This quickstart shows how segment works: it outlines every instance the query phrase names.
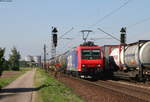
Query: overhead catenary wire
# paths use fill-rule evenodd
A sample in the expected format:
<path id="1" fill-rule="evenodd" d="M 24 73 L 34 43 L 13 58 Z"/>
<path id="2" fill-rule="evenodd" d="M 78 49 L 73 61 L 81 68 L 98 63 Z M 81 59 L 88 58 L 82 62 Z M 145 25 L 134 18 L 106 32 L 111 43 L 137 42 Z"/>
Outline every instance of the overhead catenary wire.
<path id="1" fill-rule="evenodd" d="M 65 36 L 66 35 L 74 29 L 73 27 L 70 29 L 58 38 L 58 39 L 62 39 L 64 35 Z"/>
<path id="2" fill-rule="evenodd" d="M 115 9 L 109 13 L 104 16 L 95 23 L 90 26 L 95 26 L 96 25 L 104 20 L 118 11 L 124 7 L 133 0 L 126 0 L 126 2 L 125 2 L 120 6 L 116 9 Z M 98 29 L 108 35 L 114 39 L 118 41 L 120 41 L 120 40 L 110 34 L 106 32 L 101 29 Z M 71 28 L 70 30 L 65 33 L 61 36 L 59 37 L 60 39 L 64 36 L 66 35 L 74 29 L 75 28 Z"/>
<path id="3" fill-rule="evenodd" d="M 120 40 L 112 35 L 113 34 L 110 34 L 104 31 L 103 29 L 99 28 L 98 29 L 98 30 L 106 34 L 112 38 L 120 42 Z"/>
<path id="4" fill-rule="evenodd" d="M 124 7 L 132 1 L 133 0 L 128 0 L 120 6 L 116 9 L 115 9 L 109 13 L 104 16 L 95 23 L 90 26 L 94 26 L 101 22 L 115 13 Z"/>
<path id="5" fill-rule="evenodd" d="M 104 37 L 100 38 L 92 38 L 89 40 L 97 40 L 108 39 L 113 39 L 111 38 L 107 38 Z"/>
<path id="6" fill-rule="evenodd" d="M 128 26 L 126 27 L 129 29 L 136 26 L 141 24 L 145 22 L 150 20 L 150 17 L 148 17 L 135 23 Z"/>
<path id="7" fill-rule="evenodd" d="M 126 2 L 125 2 L 120 6 L 116 9 L 115 9 L 109 13 L 104 16 L 95 23 L 90 26 L 94 26 L 101 22 L 115 13 L 124 7 L 133 0 L 126 0 Z M 109 36 L 118 41 L 121 41 L 119 39 L 115 37 L 110 34 L 99 28 L 98 29 Z M 65 32 L 62 36 L 59 37 L 59 39 L 64 39 L 62 37 L 66 35 L 74 29 L 73 26 L 69 31 Z"/>
<path id="8" fill-rule="evenodd" d="M 73 40 L 74 38 L 65 37 L 64 39 L 64 36 L 70 33 L 74 28 L 72 26 L 72 28 L 65 32 L 65 33 L 58 37 L 58 40 L 66 39 L 67 40 Z"/>
<path id="9" fill-rule="evenodd" d="M 78 39 L 78 36 L 75 36 L 73 39 L 69 41 L 69 43 L 63 49 L 66 49 L 67 48 L 67 50 L 69 50 L 80 44 L 80 43 L 79 41 L 76 41 L 76 39 Z M 75 42 L 77 42 L 76 44 Z M 71 42 L 70 42 L 71 41 Z M 73 47 L 74 46 L 74 47 Z"/>

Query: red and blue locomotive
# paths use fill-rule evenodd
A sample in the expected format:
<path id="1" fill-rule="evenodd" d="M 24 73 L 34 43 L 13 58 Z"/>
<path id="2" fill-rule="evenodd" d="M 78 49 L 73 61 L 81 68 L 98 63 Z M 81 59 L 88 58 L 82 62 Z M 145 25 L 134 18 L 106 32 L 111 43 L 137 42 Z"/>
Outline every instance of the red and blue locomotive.
<path id="1" fill-rule="evenodd" d="M 60 57 L 55 59 L 57 59 L 56 64 L 60 64 L 60 68 L 64 69 L 66 73 L 75 75 L 77 76 L 92 77 L 92 78 L 97 76 L 100 72 L 103 72 L 104 64 L 104 60 L 102 52 L 102 47 L 96 45 L 95 46 L 93 42 L 87 42 L 70 50 L 66 52 L 66 53 L 59 56 L 57 57 Z"/>

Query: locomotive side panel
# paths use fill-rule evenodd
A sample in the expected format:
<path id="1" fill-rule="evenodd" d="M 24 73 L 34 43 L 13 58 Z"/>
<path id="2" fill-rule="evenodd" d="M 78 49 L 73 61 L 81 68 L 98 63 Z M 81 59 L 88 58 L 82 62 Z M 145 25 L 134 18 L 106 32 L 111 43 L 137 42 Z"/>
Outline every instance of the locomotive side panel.
<path id="1" fill-rule="evenodd" d="M 74 49 L 73 49 L 68 53 L 67 58 L 67 71 L 78 71 L 78 66 L 77 68 L 78 64 L 77 51 Z"/>

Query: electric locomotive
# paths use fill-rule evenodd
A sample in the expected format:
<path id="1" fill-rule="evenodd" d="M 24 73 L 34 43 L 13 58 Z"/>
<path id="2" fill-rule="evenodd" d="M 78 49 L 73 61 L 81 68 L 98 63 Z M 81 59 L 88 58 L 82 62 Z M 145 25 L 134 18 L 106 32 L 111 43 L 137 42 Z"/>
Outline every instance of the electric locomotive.
<path id="1" fill-rule="evenodd" d="M 104 60 L 102 52 L 102 47 L 96 45 L 95 46 L 93 42 L 85 42 L 85 43 L 72 49 L 66 53 L 66 60 L 67 58 L 66 62 L 67 62 L 66 68 L 66 72 L 69 73 L 70 73 L 77 76 L 88 77 L 95 78 L 99 75 L 100 75 L 101 72 L 103 72 L 104 64 Z"/>

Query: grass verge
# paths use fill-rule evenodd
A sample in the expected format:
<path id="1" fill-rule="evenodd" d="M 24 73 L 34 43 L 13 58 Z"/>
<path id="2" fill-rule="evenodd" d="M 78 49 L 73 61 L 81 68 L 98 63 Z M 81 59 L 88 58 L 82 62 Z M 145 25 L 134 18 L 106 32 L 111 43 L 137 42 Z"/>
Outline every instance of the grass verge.
<path id="1" fill-rule="evenodd" d="M 21 68 L 20 71 L 4 71 L 3 73 L 8 72 L 12 73 L 10 72 L 20 72 L 16 74 L 9 77 L 3 77 L 5 78 L 1 77 L 0 78 L 0 89 L 7 85 L 16 79 L 27 71 L 31 70 L 31 68 Z"/>
<path id="2" fill-rule="evenodd" d="M 84 102 L 84 101 L 80 99 L 80 97 L 74 94 L 70 88 L 68 88 L 63 84 L 56 80 L 53 77 L 49 76 L 46 72 L 45 74 L 45 71 L 41 69 L 37 69 L 36 71 L 35 80 L 35 86 L 37 87 L 38 91 L 36 93 L 35 102 Z"/>

